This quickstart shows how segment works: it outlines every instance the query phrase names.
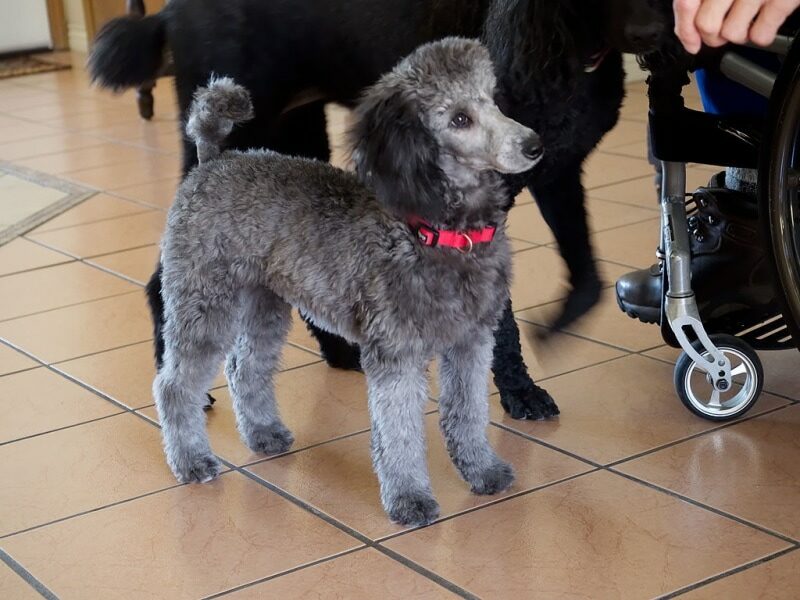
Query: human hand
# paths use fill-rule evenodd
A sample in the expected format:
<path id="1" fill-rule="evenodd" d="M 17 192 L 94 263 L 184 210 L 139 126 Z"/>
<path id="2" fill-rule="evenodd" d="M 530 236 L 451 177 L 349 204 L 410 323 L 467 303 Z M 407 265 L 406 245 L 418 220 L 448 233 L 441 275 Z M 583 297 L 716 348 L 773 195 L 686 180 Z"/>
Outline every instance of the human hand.
<path id="1" fill-rule="evenodd" d="M 773 42 L 780 26 L 800 5 L 800 0 L 674 0 L 673 5 L 676 21 L 675 32 L 687 51 L 694 54 L 699 51 L 703 43 L 709 46 L 717 47 L 729 42 L 743 44 L 749 41 L 757 45 L 766 46 Z"/>

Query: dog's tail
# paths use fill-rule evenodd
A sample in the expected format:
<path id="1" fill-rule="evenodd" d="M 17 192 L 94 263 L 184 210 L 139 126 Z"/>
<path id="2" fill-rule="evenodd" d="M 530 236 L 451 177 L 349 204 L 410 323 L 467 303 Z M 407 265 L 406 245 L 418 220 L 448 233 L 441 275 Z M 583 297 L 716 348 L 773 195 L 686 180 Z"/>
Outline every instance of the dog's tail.
<path id="1" fill-rule="evenodd" d="M 137 86 L 147 81 L 156 79 L 162 67 L 166 42 L 166 17 L 161 13 L 145 16 L 130 15 L 113 19 L 104 26 L 96 36 L 88 59 L 87 66 L 92 81 L 103 87 L 118 91 Z"/>
<path id="2" fill-rule="evenodd" d="M 250 120 L 254 115 L 250 94 L 244 87 L 235 83 L 231 78 L 225 77 L 217 78 L 212 76 L 207 86 L 196 91 L 186 124 L 186 133 L 196 144 L 199 163 L 203 163 L 220 155 L 220 146 L 236 124 Z"/>

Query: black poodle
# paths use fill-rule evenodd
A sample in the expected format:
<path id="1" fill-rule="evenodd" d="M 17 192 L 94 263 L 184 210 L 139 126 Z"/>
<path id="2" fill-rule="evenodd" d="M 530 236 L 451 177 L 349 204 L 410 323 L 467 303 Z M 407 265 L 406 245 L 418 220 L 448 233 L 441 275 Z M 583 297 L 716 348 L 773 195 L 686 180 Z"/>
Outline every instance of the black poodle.
<path id="1" fill-rule="evenodd" d="M 624 94 L 622 52 L 642 53 L 656 47 L 665 32 L 666 0 L 300 0 L 171 0 L 163 12 L 147 17 L 124 17 L 110 22 L 99 34 L 88 62 L 92 76 L 101 85 L 114 89 L 136 86 L 157 76 L 167 51 L 172 57 L 182 121 L 186 118 L 194 92 L 213 74 L 230 76 L 250 90 L 257 118 L 234 131 L 228 145 L 240 149 L 264 147 L 291 154 L 326 160 L 330 159 L 323 104 L 333 101 L 352 106 L 364 89 L 420 44 L 449 35 L 483 36 L 498 69 L 498 103 L 506 114 L 541 134 L 546 150 L 545 159 L 527 174 L 507 178 L 509 209 L 520 190 L 528 186 L 553 232 L 570 273 L 571 292 L 552 327 L 561 329 L 584 314 L 597 302 L 601 287 L 590 244 L 581 179 L 582 162 L 617 121 Z M 518 330 L 509 302 L 497 330 L 493 370 L 503 407 L 514 418 L 540 419 L 559 414 L 551 397 L 531 380 L 522 358 Z M 325 332 L 315 330 L 324 356 L 332 366 L 358 367 L 358 349 Z M 159 269 L 147 287 L 156 325 L 157 357 L 160 361 L 162 314 Z M 184 136 L 184 173 L 198 163 L 194 145 Z"/>

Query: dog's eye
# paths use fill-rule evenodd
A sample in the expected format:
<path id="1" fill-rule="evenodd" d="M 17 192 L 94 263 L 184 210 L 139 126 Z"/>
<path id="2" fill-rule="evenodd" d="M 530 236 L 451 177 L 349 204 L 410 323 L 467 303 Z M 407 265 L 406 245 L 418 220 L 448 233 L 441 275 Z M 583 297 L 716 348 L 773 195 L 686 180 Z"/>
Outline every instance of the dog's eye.
<path id="1" fill-rule="evenodd" d="M 455 115 L 451 121 L 450 125 L 455 128 L 460 129 L 471 127 L 472 121 L 469 116 L 462 112 L 460 112 Z"/>

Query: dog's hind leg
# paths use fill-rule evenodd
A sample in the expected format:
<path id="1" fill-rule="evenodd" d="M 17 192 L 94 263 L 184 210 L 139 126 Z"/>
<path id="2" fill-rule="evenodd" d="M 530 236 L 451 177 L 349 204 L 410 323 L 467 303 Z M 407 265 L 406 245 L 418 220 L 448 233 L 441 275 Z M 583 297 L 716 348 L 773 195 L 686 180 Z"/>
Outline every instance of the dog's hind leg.
<path id="1" fill-rule="evenodd" d="M 511 302 L 509 299 L 495 333 L 495 343 L 492 369 L 495 383 L 500 393 L 501 407 L 515 419 L 539 420 L 559 415 L 559 409 L 550 395 L 543 389 L 536 385 L 528 373 L 522 354 L 518 325 L 514 317 Z"/>
<path id="2" fill-rule="evenodd" d="M 432 494 L 427 467 L 424 415 L 428 386 L 425 358 L 411 353 L 401 355 L 394 351 L 370 346 L 365 348 L 362 355 L 368 386 L 369 404 L 372 428 L 372 454 L 374 467 L 380 483 L 381 501 L 391 520 L 401 525 L 416 526 L 428 524 L 439 516 L 439 507 Z"/>
<path id="3" fill-rule="evenodd" d="M 452 462 L 476 494 L 493 494 L 505 490 L 513 483 L 514 475 L 512 467 L 500 459 L 489 444 L 486 433 L 489 421 L 487 380 L 494 342 L 491 329 L 473 331 L 471 337 L 443 353 L 440 358 L 440 424 Z"/>
<path id="4" fill-rule="evenodd" d="M 182 482 L 205 482 L 217 476 L 222 465 L 212 452 L 207 435 L 205 413 L 206 393 L 226 352 L 232 344 L 238 309 L 235 295 L 225 288 L 224 279 L 219 278 L 214 282 L 205 281 L 193 274 L 185 274 L 182 282 L 192 282 L 178 292 L 164 287 L 167 319 L 164 330 L 164 360 L 152 387 L 159 416 L 167 462 L 178 480 Z M 214 289 L 213 296 L 209 296 L 200 289 Z"/>
<path id="5" fill-rule="evenodd" d="M 243 441 L 251 450 L 268 454 L 276 454 L 288 451 L 294 440 L 292 434 L 281 421 L 274 394 L 273 377 L 279 366 L 282 348 L 291 322 L 291 307 L 267 288 L 260 287 L 250 289 L 243 293 L 240 335 L 228 356 L 225 370 L 229 384 L 238 428 Z"/>

